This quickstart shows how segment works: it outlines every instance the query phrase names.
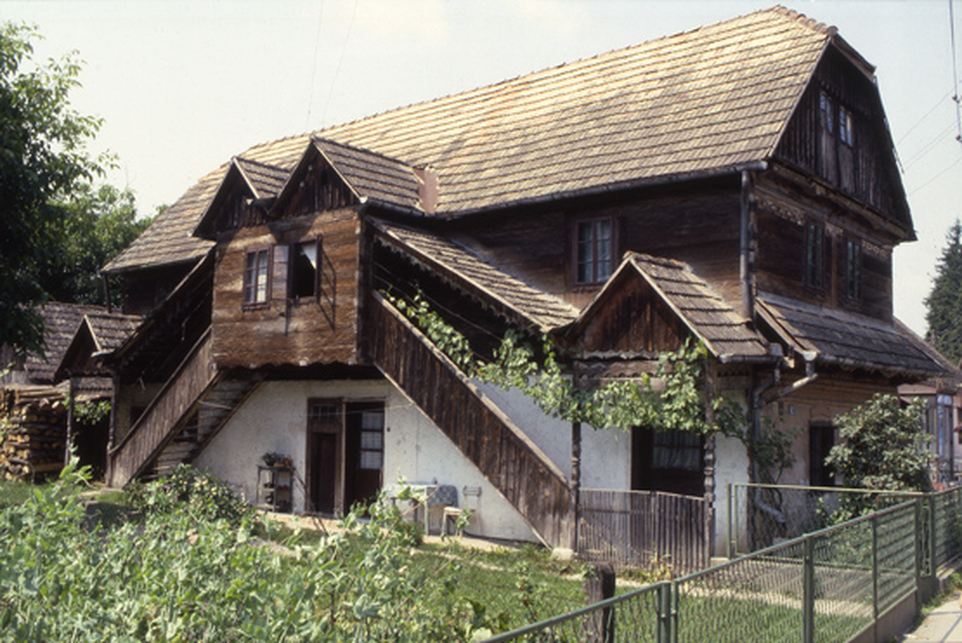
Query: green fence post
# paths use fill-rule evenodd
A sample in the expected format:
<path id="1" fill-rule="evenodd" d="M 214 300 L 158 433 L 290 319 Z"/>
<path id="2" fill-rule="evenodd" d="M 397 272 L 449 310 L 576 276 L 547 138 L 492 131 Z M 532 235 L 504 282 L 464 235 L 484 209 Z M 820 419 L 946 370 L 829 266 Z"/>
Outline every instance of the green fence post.
<path id="1" fill-rule="evenodd" d="M 656 637 L 657 643 L 671 643 L 672 627 L 672 598 L 674 583 L 670 583 L 666 582 L 659 587 L 658 594 L 658 624 Z"/>
<path id="2" fill-rule="evenodd" d="M 923 532 L 922 528 L 923 522 L 923 499 L 920 497 L 915 500 L 915 513 L 914 517 L 915 521 L 914 539 L 915 555 L 915 576 L 916 598 L 916 614 L 920 614 L 924 603 L 922 599 L 923 551 Z"/>
<path id="3" fill-rule="evenodd" d="M 803 590 L 803 643 L 813 643 L 815 639 L 814 622 L 815 582 L 814 549 L 814 538 L 810 536 L 805 538 L 804 545 Z"/>
<path id="4" fill-rule="evenodd" d="M 875 640 L 878 640 L 879 602 L 879 563 L 878 540 L 878 511 L 872 513 L 871 525 L 872 539 L 871 551 L 872 573 L 872 590 L 873 612 L 873 628 L 875 632 Z"/>

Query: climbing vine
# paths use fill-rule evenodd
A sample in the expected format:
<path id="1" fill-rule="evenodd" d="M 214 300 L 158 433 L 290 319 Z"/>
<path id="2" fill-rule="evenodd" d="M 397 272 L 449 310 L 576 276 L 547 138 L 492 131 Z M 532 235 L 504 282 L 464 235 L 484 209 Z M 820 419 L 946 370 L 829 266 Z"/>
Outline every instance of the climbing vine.
<path id="1" fill-rule="evenodd" d="M 710 400 L 715 420 L 710 423 L 706 416 L 706 401 L 699 385 L 703 378 L 707 352 L 703 344 L 687 340 L 679 350 L 661 354 L 654 372 L 636 380 L 611 380 L 595 388 L 580 387 L 563 370 L 552 341 L 545 335 L 537 349 L 514 330 L 507 331 L 491 360 L 483 359 L 473 352 L 467 339 L 432 309 L 419 293 L 410 302 L 385 292 L 385 297 L 420 329 L 432 343 L 469 377 L 507 390 L 515 388 L 534 400 L 545 414 L 571 422 L 582 422 L 598 428 L 629 428 L 635 426 L 645 426 L 660 430 L 679 430 L 704 434 L 717 430 L 734 434 L 736 424 L 744 424 L 743 414 L 739 405 L 723 397 Z"/>

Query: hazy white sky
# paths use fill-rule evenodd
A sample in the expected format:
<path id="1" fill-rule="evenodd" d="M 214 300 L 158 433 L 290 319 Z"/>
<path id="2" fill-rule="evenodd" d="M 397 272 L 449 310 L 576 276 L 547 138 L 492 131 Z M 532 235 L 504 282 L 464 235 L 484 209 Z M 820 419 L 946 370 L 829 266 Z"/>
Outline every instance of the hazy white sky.
<path id="1" fill-rule="evenodd" d="M 39 57 L 55 57 L 77 49 L 86 63 L 73 103 L 77 110 L 105 118 L 95 150 L 108 149 L 118 155 L 120 167 L 108 180 L 135 190 L 142 213 L 176 200 L 196 179 L 251 145 L 358 118 L 395 107 L 446 95 L 768 7 L 775 3 L 727 0 L 659 1 L 621 0 L 92 0 L 15 2 L 0 0 L 0 19 L 36 23 L 45 40 L 37 47 Z M 785 0 L 783 4 L 820 21 L 837 26 L 841 35 L 875 66 L 919 239 L 895 250 L 896 314 L 919 334 L 926 330 L 923 304 L 949 225 L 962 214 L 962 144 L 958 143 L 948 0 Z M 962 6 L 956 1 L 956 30 L 960 32 Z"/>

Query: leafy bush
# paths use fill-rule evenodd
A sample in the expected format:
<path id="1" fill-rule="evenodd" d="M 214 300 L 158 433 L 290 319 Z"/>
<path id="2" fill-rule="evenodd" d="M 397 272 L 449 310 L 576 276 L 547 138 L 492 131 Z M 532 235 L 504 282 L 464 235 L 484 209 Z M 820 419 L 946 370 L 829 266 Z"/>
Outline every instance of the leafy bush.
<path id="1" fill-rule="evenodd" d="M 145 484 L 136 480 L 127 487 L 127 497 L 130 504 L 140 511 L 154 513 L 171 513 L 177 511 L 187 512 L 197 519 L 214 520 L 224 519 L 234 526 L 255 521 L 258 515 L 255 509 L 236 494 L 227 483 L 187 465 L 178 465 L 169 477 Z"/>

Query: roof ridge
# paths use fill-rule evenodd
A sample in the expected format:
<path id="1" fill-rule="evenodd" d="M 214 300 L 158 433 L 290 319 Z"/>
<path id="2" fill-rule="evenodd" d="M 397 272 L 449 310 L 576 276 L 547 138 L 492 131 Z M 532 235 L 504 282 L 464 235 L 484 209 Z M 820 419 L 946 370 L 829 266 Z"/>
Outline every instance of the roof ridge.
<path id="1" fill-rule="evenodd" d="M 311 143 L 319 141 L 329 143 L 344 148 L 361 152 L 365 154 L 403 165 L 412 169 L 424 169 L 409 162 L 394 156 L 393 156 L 364 147 L 340 141 L 328 137 L 314 136 L 310 136 Z"/>
<path id="2" fill-rule="evenodd" d="M 254 165 L 274 170 L 279 170 L 283 172 L 288 172 L 281 166 L 271 164 L 261 161 L 243 156 L 244 155 L 233 155 L 232 160 L 237 160 Z"/>

